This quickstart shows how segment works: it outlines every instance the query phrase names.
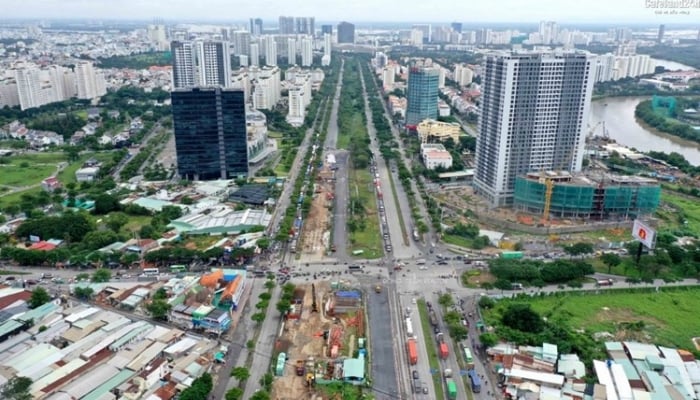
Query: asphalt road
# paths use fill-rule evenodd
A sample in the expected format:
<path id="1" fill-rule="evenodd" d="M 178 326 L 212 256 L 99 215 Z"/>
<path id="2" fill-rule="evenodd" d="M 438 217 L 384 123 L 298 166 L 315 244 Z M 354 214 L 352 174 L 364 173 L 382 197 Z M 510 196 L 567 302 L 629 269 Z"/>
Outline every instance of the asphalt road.
<path id="1" fill-rule="evenodd" d="M 120 181 L 120 172 L 136 155 L 140 153 L 141 149 L 146 146 L 146 145 L 156 131 L 159 131 L 163 128 L 159 120 L 146 135 L 145 134 L 138 146 L 134 148 L 128 148 L 129 153 L 131 153 L 131 157 L 123 159 L 115 168 L 112 174 L 113 179 L 118 182 Z"/>
<path id="2" fill-rule="evenodd" d="M 400 394 L 395 361 L 395 353 L 394 348 L 403 344 L 400 337 L 394 332 L 387 316 L 395 315 L 390 308 L 390 298 L 395 296 L 394 288 L 390 285 L 385 285 L 381 293 L 376 293 L 370 290 L 367 291 L 367 300 L 369 340 L 371 363 L 371 370 L 372 388 L 377 399 L 390 398 L 398 398 Z"/>
<path id="3" fill-rule="evenodd" d="M 347 253 L 348 238 L 347 235 L 347 217 L 349 193 L 348 184 L 348 171 L 349 165 L 348 163 L 349 153 L 345 151 L 335 151 L 337 171 L 336 169 L 335 194 L 335 201 L 333 211 L 333 242 L 336 247 L 335 258 L 341 261 L 346 261 L 350 259 Z"/>

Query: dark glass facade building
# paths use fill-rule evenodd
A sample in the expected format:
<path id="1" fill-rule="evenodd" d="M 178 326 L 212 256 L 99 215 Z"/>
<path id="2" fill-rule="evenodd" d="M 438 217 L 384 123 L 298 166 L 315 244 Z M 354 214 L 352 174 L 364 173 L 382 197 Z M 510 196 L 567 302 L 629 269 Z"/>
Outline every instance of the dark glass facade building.
<path id="1" fill-rule="evenodd" d="M 248 176 L 248 168 L 245 99 L 243 90 L 215 88 L 191 88 L 172 91 L 172 107 L 177 156 L 178 172 L 182 179 L 197 180 L 232 179 Z"/>
<path id="2" fill-rule="evenodd" d="M 406 124 L 408 129 L 414 130 L 416 125 L 426 119 L 437 119 L 438 115 L 439 85 L 439 78 L 440 72 L 438 68 L 431 66 L 425 66 L 418 62 L 410 67 L 409 72 L 407 88 L 407 99 Z"/>

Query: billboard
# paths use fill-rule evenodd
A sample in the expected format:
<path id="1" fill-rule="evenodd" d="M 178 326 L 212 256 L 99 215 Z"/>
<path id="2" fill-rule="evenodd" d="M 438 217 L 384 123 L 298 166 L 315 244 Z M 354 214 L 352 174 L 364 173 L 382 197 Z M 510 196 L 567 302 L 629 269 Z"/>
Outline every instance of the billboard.
<path id="1" fill-rule="evenodd" d="M 633 225 L 632 232 L 632 236 L 643 244 L 649 249 L 653 249 L 655 245 L 656 233 L 654 229 L 645 224 L 639 220 L 635 220 Z"/>

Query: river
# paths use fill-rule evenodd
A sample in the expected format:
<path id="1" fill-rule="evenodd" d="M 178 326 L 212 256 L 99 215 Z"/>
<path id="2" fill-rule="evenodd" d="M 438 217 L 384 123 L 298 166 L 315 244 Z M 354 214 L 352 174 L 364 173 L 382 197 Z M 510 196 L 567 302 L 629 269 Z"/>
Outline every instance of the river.
<path id="1" fill-rule="evenodd" d="M 622 145 L 635 148 L 640 151 L 660 151 L 668 153 L 675 152 L 682 154 L 690 163 L 696 166 L 700 165 L 700 144 L 684 140 L 668 135 L 662 135 L 653 133 L 641 126 L 635 119 L 634 113 L 637 104 L 648 97 L 611 97 L 591 102 L 590 127 L 594 127 L 599 121 L 604 121 L 610 137 Z M 599 136 L 602 128 L 598 127 L 595 133 Z"/>
<path id="2" fill-rule="evenodd" d="M 683 70 L 681 71 L 695 70 L 693 67 L 676 62 L 667 60 L 659 59 L 653 59 L 656 66 L 662 66 L 666 69 L 672 71 Z"/>

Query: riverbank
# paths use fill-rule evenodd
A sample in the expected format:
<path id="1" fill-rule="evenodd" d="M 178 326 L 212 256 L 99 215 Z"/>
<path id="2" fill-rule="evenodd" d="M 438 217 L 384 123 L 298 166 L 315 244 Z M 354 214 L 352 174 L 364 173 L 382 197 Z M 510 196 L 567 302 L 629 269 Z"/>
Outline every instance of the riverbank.
<path id="1" fill-rule="evenodd" d="M 600 128 L 593 129 L 604 122 L 610 138 L 615 140 L 619 144 L 641 152 L 658 151 L 669 154 L 673 152 L 681 154 L 694 166 L 700 165 L 700 144 L 672 135 L 654 129 L 637 118 L 635 114 L 636 107 L 641 101 L 649 99 L 649 96 L 626 96 L 624 97 L 603 97 L 591 102 L 589 123 L 588 128 L 591 134 L 600 134 Z"/>

